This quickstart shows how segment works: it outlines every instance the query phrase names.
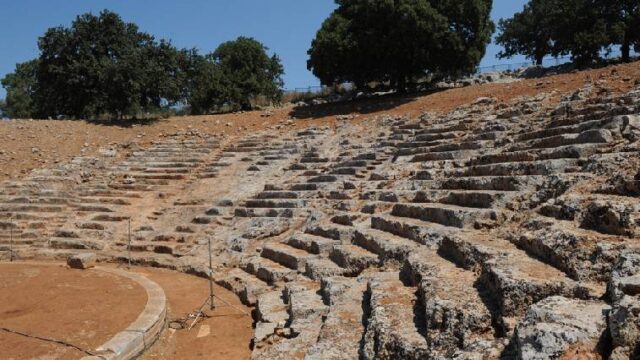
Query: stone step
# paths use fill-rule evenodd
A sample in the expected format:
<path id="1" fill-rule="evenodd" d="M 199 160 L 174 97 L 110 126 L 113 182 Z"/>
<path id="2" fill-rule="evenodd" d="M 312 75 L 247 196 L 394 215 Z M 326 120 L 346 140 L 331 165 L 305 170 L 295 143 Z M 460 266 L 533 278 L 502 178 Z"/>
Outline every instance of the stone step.
<path id="1" fill-rule="evenodd" d="M 515 337 L 516 351 L 522 359 L 578 358 L 576 347 L 580 353 L 596 357 L 611 351 L 602 339 L 610 337 L 608 323 L 613 322 L 610 320 L 611 306 L 601 301 L 588 301 L 571 299 L 559 296 L 553 296 L 545 299 L 531 306 L 523 320 L 518 323 Z"/>
<path id="2" fill-rule="evenodd" d="M 435 251 L 422 247 L 412 252 L 405 262 L 402 275 L 406 283 L 413 286 L 417 286 L 418 306 L 416 313 L 423 317 L 425 334 L 431 349 L 436 358 L 450 358 L 460 352 L 477 353 L 489 353 L 497 347 L 496 337 L 503 333 L 503 329 L 494 330 L 494 320 L 493 316 L 496 312 L 496 306 L 491 301 L 491 295 L 487 289 L 479 285 L 477 273 L 460 268 L 439 256 Z"/>
<path id="3" fill-rule="evenodd" d="M 343 276 L 346 270 L 337 265 L 336 263 L 328 259 L 324 258 L 317 258 L 313 259 L 307 259 L 304 275 L 315 281 L 319 281 L 324 278 L 328 277 L 339 276 Z"/>
<path id="4" fill-rule="evenodd" d="M 302 216 L 298 209 L 288 209 L 260 208 L 236 208 L 234 211 L 234 217 L 241 217 L 250 218 L 259 217 L 274 218 L 278 217 L 283 218 L 290 218 Z"/>
<path id="5" fill-rule="evenodd" d="M 169 153 L 163 154 L 159 153 L 154 155 L 134 157 L 120 163 L 119 165 L 124 166 L 130 166 L 152 164 L 179 164 L 188 167 L 195 166 L 203 160 L 201 158 L 191 157 L 184 157 L 177 155 L 174 153 Z"/>
<path id="6" fill-rule="evenodd" d="M 0 206 L 0 212 L 24 212 L 47 213 L 57 213 L 62 212 L 67 208 L 64 206 L 42 205 L 38 205 L 30 204 L 32 205 L 10 204 L 7 204 Z"/>
<path id="7" fill-rule="evenodd" d="M 14 237 L 13 240 L 8 238 L 4 239 L 4 238 L 0 239 L 0 250 L 5 251 L 9 251 L 13 246 L 14 248 L 21 247 L 28 247 L 42 245 L 47 242 L 43 240 L 31 239 L 20 239 Z"/>
<path id="8" fill-rule="evenodd" d="M 339 180 L 338 176 L 334 175 L 319 175 L 321 176 L 316 176 L 312 177 L 307 180 L 308 183 L 326 183 L 335 182 Z"/>
<path id="9" fill-rule="evenodd" d="M 458 150 L 454 151 L 429 152 L 417 154 L 409 162 L 423 162 L 455 160 L 465 160 L 477 155 L 477 151 L 463 150 Z"/>
<path id="10" fill-rule="evenodd" d="M 127 198 L 111 197 L 84 197 L 77 203 L 80 204 L 87 205 L 96 204 L 119 205 L 131 205 L 131 201 Z"/>
<path id="11" fill-rule="evenodd" d="M 300 159 L 300 163 L 306 164 L 313 163 L 325 163 L 329 162 L 329 159 L 325 158 L 315 157 L 304 157 Z"/>
<path id="12" fill-rule="evenodd" d="M 77 196 L 90 198 L 97 197 L 102 197 L 125 198 L 141 198 L 141 195 L 135 192 L 123 191 L 114 190 L 105 188 L 106 189 L 81 190 Z"/>
<path id="13" fill-rule="evenodd" d="M 91 205 L 79 205 L 77 206 L 73 206 L 74 210 L 78 212 L 100 213 L 111 213 L 115 212 L 114 210 L 110 208 L 105 206 Z"/>
<path id="14" fill-rule="evenodd" d="M 255 199 L 297 199 L 299 198 L 299 194 L 297 192 L 289 191 L 264 191 L 255 196 Z"/>
<path id="15" fill-rule="evenodd" d="M 448 143 L 439 145 L 429 148 L 429 153 L 446 152 L 452 152 L 468 150 L 476 150 L 485 149 L 493 147 L 493 141 L 463 141 L 465 142 L 453 143 Z"/>
<path id="16" fill-rule="evenodd" d="M 184 174 L 161 174 L 145 173 L 135 172 L 133 173 L 127 173 L 127 175 L 131 177 L 136 179 L 149 180 L 182 180 L 187 178 Z"/>
<path id="17" fill-rule="evenodd" d="M 577 159 L 555 159 L 553 160 L 532 161 L 508 163 L 502 163 L 486 165 L 471 166 L 464 169 L 460 169 L 445 171 L 445 176 L 450 177 L 494 176 L 510 176 L 533 175 L 552 175 L 565 173 L 568 170 L 573 170 L 580 167 Z"/>
<path id="18" fill-rule="evenodd" d="M 307 206 L 307 202 L 304 200 L 288 199 L 290 200 L 268 199 L 251 199 L 246 201 L 245 202 L 245 207 L 250 208 L 263 208 L 286 209 L 303 208 Z"/>
<path id="19" fill-rule="evenodd" d="M 489 209 L 487 208 L 494 208 L 498 205 L 502 205 L 510 197 L 510 193 L 501 191 L 463 190 L 453 190 L 448 192 L 448 194 L 445 198 L 441 198 L 439 202 L 446 204 L 464 207 Z"/>
<path id="20" fill-rule="evenodd" d="M 182 167 L 174 168 L 156 168 L 148 167 L 148 166 L 140 171 L 150 174 L 187 174 L 191 172 L 191 169 L 186 168 Z"/>
<path id="21" fill-rule="evenodd" d="M 350 278 L 337 277 L 323 279 L 321 291 L 325 304 L 329 305 L 329 310 L 324 320 L 316 343 L 308 349 L 305 355 L 305 360 L 359 360 L 361 356 L 362 340 L 365 330 L 363 322 L 364 313 L 363 309 L 364 295 L 366 291 L 366 282 Z"/>
<path id="22" fill-rule="evenodd" d="M 145 242 L 137 241 L 130 245 L 126 245 L 125 248 L 133 252 L 150 252 L 160 254 L 166 254 L 176 256 L 178 256 L 182 253 L 184 253 L 185 247 L 184 245 L 163 243 Z"/>
<path id="23" fill-rule="evenodd" d="M 105 243 L 101 241 L 92 240 L 86 239 L 64 238 L 57 238 L 53 237 L 48 240 L 48 247 L 55 249 L 67 249 L 90 250 L 101 250 L 105 248 Z"/>
<path id="24" fill-rule="evenodd" d="M 467 132 L 465 131 L 470 130 L 472 125 L 461 121 L 461 122 L 450 124 L 435 125 L 427 126 L 416 132 L 417 135 L 428 134 L 433 134 L 446 133 L 458 131 Z"/>
<path id="25" fill-rule="evenodd" d="M 368 162 L 365 160 L 349 160 L 342 162 L 338 163 L 333 166 L 334 169 L 341 168 L 363 168 L 368 166 Z"/>
<path id="26" fill-rule="evenodd" d="M 277 329 L 284 329 L 289 316 L 288 311 L 288 306 L 284 301 L 283 290 L 275 290 L 266 292 L 257 296 L 256 307 L 255 306 L 256 321 L 254 333 L 254 346 L 260 346 L 262 341 L 267 339 L 275 334 Z"/>
<path id="27" fill-rule="evenodd" d="M 296 271 L 283 266 L 271 260 L 262 257 L 252 256 L 247 258 L 243 259 L 241 266 L 242 270 L 254 275 L 261 280 L 269 284 L 273 284 L 284 281 L 292 281 L 295 277 Z"/>
<path id="28" fill-rule="evenodd" d="M 287 241 L 288 245 L 307 252 L 312 254 L 328 256 L 332 249 L 335 244 L 340 242 L 336 240 L 310 234 L 299 232 L 295 234 Z"/>
<path id="29" fill-rule="evenodd" d="M 216 169 L 206 168 L 202 168 L 197 172 L 196 176 L 201 179 L 208 179 L 217 177 L 219 175 L 219 171 Z"/>
<path id="30" fill-rule="evenodd" d="M 411 240 L 391 234 L 387 232 L 363 226 L 359 226 L 355 232 L 353 243 L 373 253 L 377 254 L 382 264 L 394 260 L 403 262 L 407 259 L 411 252 L 417 248 L 417 243 Z"/>
<path id="31" fill-rule="evenodd" d="M 263 257 L 269 259 L 289 268 L 297 271 L 304 272 L 306 267 L 307 260 L 314 258 L 318 256 L 283 243 L 269 243 L 262 248 L 261 255 Z"/>
<path id="32" fill-rule="evenodd" d="M 391 215 L 399 217 L 407 217 L 451 227 L 464 228 L 474 227 L 478 228 L 483 226 L 483 224 L 497 224 L 502 222 L 506 219 L 506 215 L 502 212 L 491 209 L 480 209 L 441 204 L 421 204 L 417 205 L 411 204 L 396 204 L 393 208 Z"/>
<path id="33" fill-rule="evenodd" d="M 428 141 L 441 140 L 450 140 L 455 139 L 461 137 L 466 134 L 462 132 L 453 132 L 428 133 L 419 134 L 415 136 L 415 141 L 424 142 Z"/>
<path id="34" fill-rule="evenodd" d="M 497 306 L 497 311 L 502 317 L 502 326 L 508 331 L 512 330 L 514 324 L 510 323 L 508 319 L 523 316 L 530 305 L 549 296 L 559 295 L 571 297 L 587 297 L 591 296 L 588 289 L 571 279 L 563 272 L 538 260 L 531 258 L 523 251 L 517 248 L 507 240 L 484 234 L 459 234 L 459 236 L 450 236 L 444 239 L 439 251 L 445 256 L 454 261 L 463 268 L 481 273 L 480 281 L 492 296 L 492 300 Z"/>
<path id="35" fill-rule="evenodd" d="M 319 188 L 318 184 L 312 183 L 304 183 L 300 184 L 293 184 L 290 186 L 290 190 L 293 191 L 315 191 L 319 189 Z"/>
<path id="36" fill-rule="evenodd" d="M 556 126 L 563 124 L 559 122 L 550 123 L 548 128 L 521 134 L 516 137 L 516 141 L 521 141 L 537 140 L 545 138 L 548 138 L 560 135 L 582 133 L 591 130 L 598 130 L 603 128 L 618 129 L 622 127 L 621 119 L 611 118 L 603 119 L 583 121 L 574 125 L 562 126 Z"/>
<path id="37" fill-rule="evenodd" d="M 99 222 L 121 222 L 126 221 L 130 219 L 130 217 L 126 216 L 111 215 L 105 214 L 100 214 L 102 215 L 97 215 L 91 218 L 92 221 Z"/>
<path id="38" fill-rule="evenodd" d="M 590 130 L 577 134 L 563 134 L 517 144 L 511 149 L 516 150 L 539 149 L 543 148 L 552 148 L 569 145 L 578 144 L 607 144 L 613 142 L 614 138 L 610 130 L 598 129 L 596 130 Z"/>
<path id="39" fill-rule="evenodd" d="M 414 309 L 418 301 L 416 294 L 417 288 L 407 287 L 399 280 L 399 273 L 376 273 L 367 285 L 366 306 L 369 311 L 363 349 L 364 358 L 370 359 L 387 358 L 390 354 L 394 354 L 394 358 L 403 359 L 426 359 L 431 358 L 422 323 L 416 320 Z"/>
<path id="40" fill-rule="evenodd" d="M 531 150 L 509 151 L 502 151 L 498 153 L 480 156 L 470 160 L 468 165 L 485 165 L 501 163 L 520 162 L 527 162 L 560 159 L 585 159 L 592 155 L 596 154 L 601 145 L 594 144 L 582 144 L 580 145 L 575 145 L 559 146 L 551 149 Z"/>
<path id="41" fill-rule="evenodd" d="M 265 347 L 259 346 L 254 349 L 251 358 L 261 360 L 302 358 L 307 350 L 317 341 L 322 324 L 322 318 L 327 314 L 328 308 L 323 303 L 321 298 L 316 292 L 316 290 L 309 290 L 302 286 L 294 288 L 287 286 L 284 292 L 286 300 L 288 304 L 288 311 L 289 317 L 287 321 L 288 327 L 282 332 L 286 332 L 285 337 L 274 342 L 272 346 Z"/>
<path id="42" fill-rule="evenodd" d="M 241 299 L 242 303 L 248 306 L 255 306 L 259 295 L 271 290 L 271 288 L 267 283 L 248 273 L 240 269 L 236 268 L 220 273 L 214 274 L 214 281 L 219 285 L 233 292 Z"/>
<path id="43" fill-rule="evenodd" d="M 160 162 L 147 162 L 144 164 L 148 170 L 149 169 L 158 170 L 163 169 L 176 170 L 189 171 L 189 169 L 197 166 L 199 161 L 191 162 L 179 162 L 164 161 Z"/>
<path id="44" fill-rule="evenodd" d="M 389 214 L 378 214 L 371 217 L 371 228 L 392 234 L 404 238 L 409 239 L 419 244 L 426 245 L 430 247 L 438 247 L 443 238 L 456 229 L 451 227 L 444 226 L 436 223 L 430 223 L 410 218 L 393 216 Z"/>
<path id="45" fill-rule="evenodd" d="M 359 174 L 363 173 L 363 169 L 352 167 L 343 167 L 341 168 L 335 168 L 330 171 L 330 174 L 337 175 L 345 175 L 350 176 Z"/>
<path id="46" fill-rule="evenodd" d="M 340 241 L 344 244 L 350 244 L 353 237 L 355 229 L 352 227 L 338 224 L 334 223 L 320 223 L 318 224 L 310 225 L 305 228 L 305 233 L 339 241 Z"/>
<path id="47" fill-rule="evenodd" d="M 352 277 L 357 276 L 366 269 L 370 267 L 379 265 L 379 259 L 376 254 L 356 245 L 335 245 L 329 255 L 329 259 L 345 270 L 342 275 Z"/>
<path id="48" fill-rule="evenodd" d="M 29 196 L 31 197 L 23 196 L 19 196 L 17 197 L 5 197 L 0 201 L 0 205 L 7 204 L 24 204 L 47 205 L 65 205 L 70 203 L 74 201 L 73 197 L 69 196 L 65 197 L 43 197 Z"/>
<path id="49" fill-rule="evenodd" d="M 576 228 L 574 222 L 557 220 L 549 221 L 534 218 L 528 221 L 517 231 L 507 235 L 508 240 L 532 256 L 563 271 L 576 281 L 595 281 L 606 282 L 609 278 L 616 259 L 624 247 L 617 237 L 611 236 L 594 236 L 593 232 Z"/>

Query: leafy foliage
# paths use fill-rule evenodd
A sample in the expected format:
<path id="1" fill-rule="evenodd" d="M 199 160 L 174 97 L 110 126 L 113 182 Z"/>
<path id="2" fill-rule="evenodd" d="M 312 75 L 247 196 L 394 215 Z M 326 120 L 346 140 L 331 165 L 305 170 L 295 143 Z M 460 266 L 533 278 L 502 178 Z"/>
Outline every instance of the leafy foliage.
<path id="1" fill-rule="evenodd" d="M 265 46 L 252 38 L 240 37 L 238 39 L 221 44 L 214 52 L 204 56 L 199 55 L 194 49 L 186 55 L 187 92 L 186 97 L 191 109 L 191 114 L 203 114 L 226 107 L 235 110 L 241 109 L 247 110 L 252 108 L 252 101 L 261 96 L 275 102 L 281 101 L 283 81 L 282 76 L 284 71 L 277 54 L 269 57 Z"/>
<path id="2" fill-rule="evenodd" d="M 48 30 L 38 43 L 41 51 L 38 73 L 39 87 L 35 98 L 39 115 L 63 114 L 76 117 L 98 116 L 107 113 L 120 117 L 124 115 L 133 115 L 151 108 L 160 106 L 163 99 L 172 102 L 178 101 L 180 93 L 176 75 L 180 71 L 177 59 L 178 51 L 167 41 L 156 42 L 152 36 L 139 31 L 135 24 L 125 23 L 117 14 L 104 10 L 99 16 L 88 14 L 77 17 L 70 28 L 59 27 Z"/>
<path id="3" fill-rule="evenodd" d="M 552 24 L 550 24 L 551 18 L 548 13 L 551 3 L 555 0 L 533 0 L 524 6 L 523 11 L 516 13 L 512 18 L 500 20 L 498 25 L 499 35 L 496 39 L 496 43 L 500 45 L 504 48 L 498 55 L 499 58 L 507 58 L 512 57 L 518 54 L 522 54 L 534 60 L 537 65 L 542 65 L 543 58 L 551 53 L 553 44 Z"/>
<path id="4" fill-rule="evenodd" d="M 623 60 L 628 61 L 631 47 L 640 48 L 640 3 L 636 0 L 531 0 L 525 6 L 522 12 L 516 13 L 512 18 L 500 20 L 499 27 L 500 33 L 496 40 L 498 44 L 503 45 L 505 50 L 498 55 L 506 58 L 520 53 L 534 59 L 539 64 L 543 56 L 550 54 L 555 56 L 571 54 L 572 58 L 578 65 L 585 66 L 600 59 L 600 55 L 603 50 L 610 50 L 613 45 L 621 45 Z"/>
<path id="5" fill-rule="evenodd" d="M 484 54 L 494 28 L 490 18 L 492 0 L 350 0 L 337 0 L 338 7 L 323 24 L 312 43 L 309 53 L 308 67 L 326 86 L 351 80 L 360 88 L 371 82 L 389 82 L 392 87 L 403 90 L 417 80 L 428 75 L 439 77 L 457 76 L 474 71 Z"/>
<path id="6" fill-rule="evenodd" d="M 624 61 L 629 61 L 631 47 L 640 53 L 640 2 L 636 0 L 599 0 L 600 7 L 603 11 L 609 24 L 609 34 L 613 43 L 621 45 L 622 56 Z"/>
<path id="7" fill-rule="evenodd" d="M 221 82 L 223 86 L 223 98 L 227 104 L 234 108 L 238 107 L 244 110 L 251 109 L 251 101 L 258 96 L 264 96 L 273 101 L 279 101 L 283 95 L 281 89 L 284 84 L 282 77 L 284 70 L 277 55 L 267 56 L 267 48 L 262 44 L 254 39 L 245 37 L 240 37 L 236 40 L 223 43 L 211 54 L 206 58 L 217 65 Z"/>
<path id="8" fill-rule="evenodd" d="M 7 93 L 6 98 L 2 107 L 2 112 L 12 118 L 31 118 L 34 114 L 34 105 L 32 100 L 35 89 L 37 83 L 36 78 L 36 73 L 38 65 L 38 60 L 33 60 L 25 63 L 17 64 L 15 72 L 8 75 L 1 80 L 1 85 L 5 88 Z"/>
<path id="9" fill-rule="evenodd" d="M 159 113 L 177 104 L 189 106 L 192 113 L 204 113 L 226 106 L 233 108 L 250 108 L 252 99 L 261 96 L 273 101 L 280 101 L 283 68 L 277 55 L 268 56 L 266 47 L 253 39 L 243 37 L 223 44 L 212 54 L 203 57 L 194 49 L 179 50 L 166 40 L 156 41 L 153 36 L 140 31 L 135 24 L 124 22 L 119 15 L 105 10 L 97 16 L 89 13 L 77 17 L 70 27 L 51 28 L 39 39 L 40 57 L 36 60 L 18 65 L 15 72 L 6 76 L 1 83 L 7 90 L 7 111 L 11 117 L 56 117 L 62 115 L 74 118 L 86 118 L 110 115 L 119 118 L 152 112 Z"/>

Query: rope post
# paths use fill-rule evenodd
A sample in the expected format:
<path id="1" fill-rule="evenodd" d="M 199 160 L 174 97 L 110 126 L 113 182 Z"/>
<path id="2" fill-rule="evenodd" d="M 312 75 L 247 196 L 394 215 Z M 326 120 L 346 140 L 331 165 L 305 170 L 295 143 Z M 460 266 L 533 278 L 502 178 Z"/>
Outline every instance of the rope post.
<path id="1" fill-rule="evenodd" d="M 209 264 L 209 284 L 210 296 L 209 294 L 210 300 L 210 309 L 213 310 L 215 309 L 214 299 L 213 284 L 213 273 L 212 264 L 211 243 L 211 239 L 212 238 L 208 237 L 208 242 Z"/>
<path id="2" fill-rule="evenodd" d="M 10 218 L 9 229 L 10 227 L 10 262 L 13 262 L 13 225 L 13 213 Z"/>
<path id="3" fill-rule="evenodd" d="M 131 268 L 131 218 L 129 218 L 128 221 L 128 262 L 128 267 Z"/>

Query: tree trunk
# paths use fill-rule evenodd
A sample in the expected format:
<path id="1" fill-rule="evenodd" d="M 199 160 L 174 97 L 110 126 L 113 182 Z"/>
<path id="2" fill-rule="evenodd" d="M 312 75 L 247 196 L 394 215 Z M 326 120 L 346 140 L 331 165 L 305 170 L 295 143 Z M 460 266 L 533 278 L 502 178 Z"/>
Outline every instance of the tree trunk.
<path id="1" fill-rule="evenodd" d="M 622 57 L 622 61 L 625 62 L 629 62 L 630 60 L 630 43 L 628 39 L 628 35 L 626 33 L 625 35 L 622 46 L 621 47 Z"/>
<path id="2" fill-rule="evenodd" d="M 407 92 L 406 85 L 407 87 L 406 77 L 402 75 L 401 74 L 398 78 L 397 84 L 398 92 L 403 94 Z"/>

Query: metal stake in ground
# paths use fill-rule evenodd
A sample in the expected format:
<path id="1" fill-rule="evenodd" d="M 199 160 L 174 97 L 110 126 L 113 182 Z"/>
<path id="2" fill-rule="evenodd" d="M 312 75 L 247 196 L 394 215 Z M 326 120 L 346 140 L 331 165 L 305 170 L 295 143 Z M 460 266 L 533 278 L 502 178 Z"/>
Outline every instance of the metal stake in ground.
<path id="1" fill-rule="evenodd" d="M 214 303 L 213 282 L 213 275 L 212 262 L 211 243 L 211 239 L 212 238 L 208 237 L 208 242 L 209 264 L 209 277 L 210 299 L 210 310 L 214 310 L 215 306 Z"/>
<path id="2" fill-rule="evenodd" d="M 131 268 L 131 218 L 129 218 L 128 221 L 128 267 Z"/>
<path id="3" fill-rule="evenodd" d="M 13 221 L 13 214 L 10 218 L 9 229 L 10 227 L 10 262 L 13 262 Z"/>

